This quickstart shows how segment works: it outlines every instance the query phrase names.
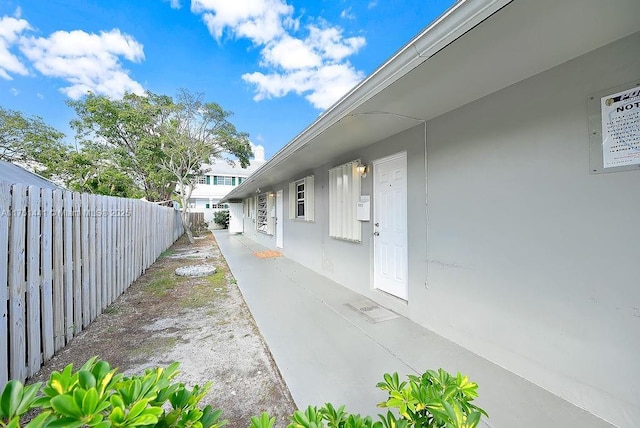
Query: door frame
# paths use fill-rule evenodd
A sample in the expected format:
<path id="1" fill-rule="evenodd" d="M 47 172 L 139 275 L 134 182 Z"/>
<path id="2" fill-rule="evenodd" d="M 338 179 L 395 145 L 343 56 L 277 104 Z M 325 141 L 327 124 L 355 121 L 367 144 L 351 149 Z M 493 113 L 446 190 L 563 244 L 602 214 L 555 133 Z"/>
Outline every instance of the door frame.
<path id="1" fill-rule="evenodd" d="M 406 218 L 405 220 L 404 243 L 404 269 L 405 273 L 404 290 L 404 296 L 399 296 L 384 290 L 377 286 L 376 264 L 376 239 L 372 235 L 371 265 L 372 269 L 372 286 L 373 290 L 379 291 L 408 303 L 409 291 L 409 285 L 408 276 L 409 272 L 408 259 L 408 201 L 408 158 L 407 151 L 403 151 L 372 161 L 372 181 L 373 205 L 372 228 L 374 233 L 377 220 L 377 205 L 379 202 L 377 197 L 376 170 L 381 164 L 400 159 L 404 160 L 405 184 L 405 190 L 404 210 Z"/>
<path id="2" fill-rule="evenodd" d="M 283 217 L 284 213 L 283 200 L 283 190 L 281 189 L 276 191 L 276 212 L 275 221 L 276 225 L 275 229 L 276 239 L 276 248 L 283 248 Z"/>

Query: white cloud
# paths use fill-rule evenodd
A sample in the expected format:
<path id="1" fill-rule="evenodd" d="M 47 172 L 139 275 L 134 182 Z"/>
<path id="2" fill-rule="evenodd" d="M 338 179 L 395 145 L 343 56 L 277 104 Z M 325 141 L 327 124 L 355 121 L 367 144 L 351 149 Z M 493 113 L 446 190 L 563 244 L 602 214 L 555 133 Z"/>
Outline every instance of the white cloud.
<path id="1" fill-rule="evenodd" d="M 348 8 L 342 11 L 340 15 L 341 18 L 346 19 L 352 20 L 355 19 L 355 16 L 352 11 L 352 7 L 348 7 Z"/>
<path id="2" fill-rule="evenodd" d="M 133 62 L 139 62 L 144 59 L 143 46 L 132 37 L 115 29 L 99 34 L 91 34 L 80 30 L 55 32 L 48 37 L 24 37 L 21 41 L 21 50 L 39 72 L 46 76 L 61 78 L 71 84 L 60 90 L 68 96 L 75 99 L 85 95 L 88 91 L 117 98 L 122 97 L 125 92 L 144 93 L 143 87 L 129 76 L 120 63 L 121 57 Z"/>
<path id="3" fill-rule="evenodd" d="M 31 28 L 29 24 L 26 20 L 7 16 L 0 18 L 0 77 L 8 80 L 12 80 L 10 73 L 22 75 L 28 75 L 28 71 L 24 64 L 19 60 L 17 56 L 10 51 L 10 48 L 15 45 L 18 41 L 21 33 Z"/>
<path id="4" fill-rule="evenodd" d="M 205 22 L 210 32 L 216 39 L 220 40 L 224 32 L 228 28 L 233 36 L 251 39 L 256 44 L 260 45 L 284 34 L 286 28 L 295 27 L 296 23 L 291 17 L 293 8 L 280 0 L 246 0 L 242 1 L 216 0 L 192 0 L 191 9 L 194 13 L 202 13 Z"/>
<path id="5" fill-rule="evenodd" d="M 313 47 L 307 44 L 302 40 L 288 36 L 286 36 L 281 39 L 267 44 L 261 53 L 263 60 L 262 65 L 280 67 L 287 70 L 321 66 L 322 58 Z"/>
<path id="6" fill-rule="evenodd" d="M 12 87 L 9 91 L 13 96 L 17 96 L 20 92 L 16 88 Z"/>
<path id="7" fill-rule="evenodd" d="M 284 96 L 292 92 L 304 96 L 315 107 L 323 109 L 329 107 L 365 76 L 351 65 L 347 58 L 356 53 L 366 44 L 365 37 L 344 37 L 342 29 L 321 20 L 304 28 L 305 35 L 301 33 L 299 20 L 294 18 L 294 9 L 283 0 L 248 0 L 231 2 L 227 0 L 192 0 L 191 11 L 203 15 L 203 19 L 213 37 L 220 41 L 224 35 L 237 38 L 247 38 L 256 46 L 261 48 L 259 65 L 265 70 L 246 73 L 241 77 L 247 82 L 255 86 L 255 100 L 260 100 Z M 346 9 L 342 14 L 342 18 L 351 18 L 350 9 Z"/>
<path id="8" fill-rule="evenodd" d="M 307 42 L 321 53 L 324 58 L 335 61 L 339 61 L 355 53 L 366 44 L 364 37 L 359 37 L 343 38 L 341 29 L 335 27 L 331 27 L 322 29 L 315 26 L 309 26 L 310 33 Z"/>
<path id="9" fill-rule="evenodd" d="M 44 95 L 38 92 L 36 95 L 39 99 L 44 99 Z"/>
<path id="10" fill-rule="evenodd" d="M 316 108 L 325 109 L 330 106 L 359 82 L 364 77 L 363 73 L 356 71 L 351 64 L 345 63 L 343 64 L 328 64 L 315 69 L 310 68 L 297 70 L 292 72 L 264 74 L 260 72 L 248 73 L 242 76 L 243 80 L 256 86 L 256 94 L 253 99 L 257 101 L 274 97 L 282 97 L 292 92 L 301 95 L 306 94 L 305 98 Z"/>
<path id="11" fill-rule="evenodd" d="M 181 5 L 180 0 L 162 0 L 170 3 L 170 7 L 173 9 L 180 9 L 181 7 Z"/>

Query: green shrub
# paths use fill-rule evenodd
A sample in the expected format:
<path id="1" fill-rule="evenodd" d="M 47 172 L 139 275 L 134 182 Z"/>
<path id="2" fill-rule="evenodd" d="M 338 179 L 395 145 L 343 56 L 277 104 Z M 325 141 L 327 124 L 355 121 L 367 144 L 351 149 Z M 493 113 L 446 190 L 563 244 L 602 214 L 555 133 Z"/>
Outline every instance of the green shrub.
<path id="1" fill-rule="evenodd" d="M 388 392 L 388 400 L 379 404 L 380 407 L 393 408 L 397 410 L 401 418 L 411 427 L 448 428 L 473 428 L 477 426 L 482 415 L 488 416 L 484 410 L 470 403 L 477 397 L 477 384 L 469 381 L 468 377 L 458 373 L 455 377 L 442 369 L 437 371 L 429 370 L 420 376 L 408 375 L 408 381 L 399 382 L 397 373 L 384 375 L 384 381 L 377 384 L 378 388 Z M 381 416 L 382 421 L 385 428 L 391 428 L 397 426 L 397 421 L 390 411 L 386 417 Z"/>
<path id="2" fill-rule="evenodd" d="M 214 212 L 214 222 L 224 229 L 228 228 L 230 215 L 228 210 L 223 210 L 219 211 Z"/>
<path id="3" fill-rule="evenodd" d="M 9 381 L 0 395 L 0 427 L 21 428 L 21 418 L 31 409 L 36 409 L 40 412 L 27 424 L 25 428 L 56 427 L 76 428 L 83 427 L 107 428 L 112 427 L 185 427 L 218 428 L 227 422 L 219 420 L 221 412 L 208 405 L 202 409 L 198 408 L 198 404 L 208 391 L 211 385 L 197 386 L 190 390 L 181 383 L 171 383 L 172 379 L 178 374 L 178 362 L 165 368 L 147 369 L 143 375 L 126 377 L 111 368 L 107 362 L 92 358 L 74 373 L 71 363 L 61 372 L 53 372 L 44 386 L 40 383 L 25 387 L 18 381 Z"/>
<path id="4" fill-rule="evenodd" d="M 105 428 L 134 427 L 176 427 L 217 428 L 223 426 L 227 421 L 220 421 L 221 412 L 208 405 L 202 409 L 197 406 L 210 388 L 211 383 L 190 390 L 181 383 L 171 383 L 178 373 L 178 362 L 165 368 L 147 369 L 143 375 L 126 377 L 111 368 L 107 362 L 92 358 L 75 372 L 70 364 L 61 372 L 53 372 L 46 384 L 39 383 L 25 387 L 18 381 L 9 381 L 0 395 L 0 427 L 20 428 L 25 415 L 33 408 L 39 413 L 24 427 L 28 428 L 87 427 Z M 289 428 L 475 428 L 486 411 L 470 403 L 477 397 L 477 385 L 458 373 L 455 377 L 440 368 L 437 372 L 430 370 L 419 376 L 409 375 L 407 381 L 400 381 L 397 373 L 384 375 L 384 381 L 377 384 L 378 388 L 388 393 L 388 399 L 378 406 L 395 410 L 397 414 L 390 410 L 375 421 L 370 417 L 347 413 L 344 405 L 337 408 L 329 402 L 320 408 L 311 406 L 294 412 L 290 419 Z M 274 428 L 275 418 L 266 413 L 251 418 L 250 428 Z"/>
<path id="5" fill-rule="evenodd" d="M 440 368 L 437 372 L 430 370 L 419 376 L 408 375 L 408 381 L 400 382 L 397 373 L 384 375 L 384 381 L 377 384 L 378 388 L 388 392 L 388 399 L 377 406 L 385 408 L 396 409 L 398 415 L 389 410 L 386 415 L 378 415 L 379 421 L 375 421 L 369 416 L 347 413 L 344 406 L 336 408 L 330 402 L 320 408 L 309 406 L 305 411 L 299 410 L 292 415 L 288 428 L 418 428 L 475 428 L 479 423 L 482 415 L 488 416 L 484 410 L 470 403 L 477 397 L 477 384 L 470 382 L 467 377 L 460 374 L 453 376 Z M 272 428 L 276 420 L 264 412 L 260 417 L 251 418 L 251 428 Z"/>

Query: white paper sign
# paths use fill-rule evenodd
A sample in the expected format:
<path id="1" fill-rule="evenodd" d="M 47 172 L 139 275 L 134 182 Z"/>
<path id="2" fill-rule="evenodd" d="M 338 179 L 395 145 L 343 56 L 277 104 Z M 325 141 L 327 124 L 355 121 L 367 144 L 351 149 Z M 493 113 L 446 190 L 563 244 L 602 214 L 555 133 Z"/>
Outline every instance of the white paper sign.
<path id="1" fill-rule="evenodd" d="M 640 87 L 637 87 L 610 95 L 601 98 L 602 129 L 603 147 L 603 166 L 606 168 L 640 164 Z"/>

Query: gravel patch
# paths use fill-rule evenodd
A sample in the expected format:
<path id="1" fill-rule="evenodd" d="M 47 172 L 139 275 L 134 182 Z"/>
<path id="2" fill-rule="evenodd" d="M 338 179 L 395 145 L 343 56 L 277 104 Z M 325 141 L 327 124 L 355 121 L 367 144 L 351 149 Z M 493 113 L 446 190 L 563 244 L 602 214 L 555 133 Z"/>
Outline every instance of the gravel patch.
<path id="1" fill-rule="evenodd" d="M 203 265 L 186 266 L 180 267 L 175 270 L 175 274 L 178 276 L 193 277 L 198 277 L 209 276 L 215 274 L 217 270 L 215 266 L 208 264 Z"/>
<path id="2" fill-rule="evenodd" d="M 184 236 L 141 276 L 136 282 L 84 331 L 42 368 L 29 382 L 45 381 L 53 370 L 60 370 L 70 362 L 77 368 L 95 354 L 127 374 L 139 374 L 149 367 L 166 366 L 175 361 L 181 362 L 181 373 L 177 380 L 191 386 L 214 381 L 211 391 L 201 404 L 223 409 L 223 418 L 229 420 L 229 427 L 249 427 L 251 417 L 266 411 L 275 417 L 278 428 L 287 426 L 295 405 L 245 302 L 212 235 L 208 233 L 190 246 Z M 217 273 L 206 277 L 177 277 L 174 272 L 178 267 L 201 265 L 205 259 L 207 265 L 217 265 Z M 174 257 L 188 254 L 188 257 Z"/>

